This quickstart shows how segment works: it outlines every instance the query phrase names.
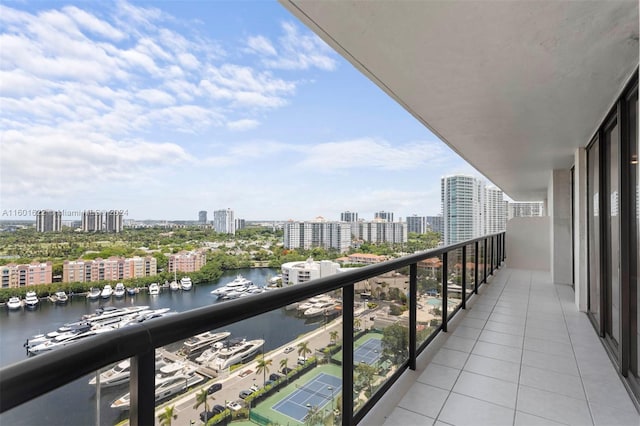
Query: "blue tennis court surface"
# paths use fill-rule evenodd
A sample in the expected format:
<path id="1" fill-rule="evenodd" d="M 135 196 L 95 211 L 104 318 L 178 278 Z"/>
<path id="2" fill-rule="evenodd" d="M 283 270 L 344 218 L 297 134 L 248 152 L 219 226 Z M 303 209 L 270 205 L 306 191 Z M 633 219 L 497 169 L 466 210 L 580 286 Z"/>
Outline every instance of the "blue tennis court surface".
<path id="1" fill-rule="evenodd" d="M 335 376 L 325 373 L 321 373 L 305 384 L 303 388 L 299 388 L 284 399 L 275 404 L 272 408 L 277 411 L 300 422 L 304 422 L 304 419 L 308 412 L 310 407 L 316 406 L 321 410 L 326 405 L 330 404 L 332 396 L 336 397 L 339 393 L 341 389 L 341 379 Z"/>
<path id="2" fill-rule="evenodd" d="M 355 348 L 354 353 L 354 363 L 357 364 L 363 362 L 372 365 L 380 359 L 381 355 L 381 339 L 373 338 L 368 340 L 361 345 Z"/>

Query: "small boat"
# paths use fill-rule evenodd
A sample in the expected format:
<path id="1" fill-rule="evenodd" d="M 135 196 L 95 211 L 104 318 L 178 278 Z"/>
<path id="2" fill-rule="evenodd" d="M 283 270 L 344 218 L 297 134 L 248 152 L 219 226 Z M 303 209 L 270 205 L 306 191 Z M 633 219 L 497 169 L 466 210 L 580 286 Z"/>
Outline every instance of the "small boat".
<path id="1" fill-rule="evenodd" d="M 180 288 L 181 286 L 182 290 L 187 291 L 191 290 L 192 286 L 192 282 L 190 278 L 191 277 L 182 277 L 180 281 Z"/>
<path id="2" fill-rule="evenodd" d="M 87 299 L 92 300 L 96 300 L 100 298 L 101 294 L 101 290 L 98 288 L 94 288 L 92 287 L 87 294 Z"/>
<path id="3" fill-rule="evenodd" d="M 103 299 L 107 299 L 111 297 L 113 293 L 113 290 L 111 286 L 112 285 L 106 284 L 101 292 L 101 298 Z"/>
<path id="4" fill-rule="evenodd" d="M 117 298 L 121 298 L 125 296 L 125 287 L 123 283 L 117 283 L 114 290 L 113 295 Z"/>
<path id="5" fill-rule="evenodd" d="M 149 294 L 152 295 L 158 295 L 160 291 L 160 286 L 157 284 L 159 283 L 151 283 L 148 288 Z"/>
<path id="6" fill-rule="evenodd" d="M 202 351 L 213 344 L 229 337 L 232 334 L 229 332 L 218 332 L 216 333 L 209 331 L 196 335 L 184 341 L 182 350 L 181 350 L 184 354 L 193 356 L 193 355 Z"/>
<path id="7" fill-rule="evenodd" d="M 24 305 L 19 297 L 13 296 L 14 297 L 10 297 L 6 304 L 7 308 L 10 310 L 15 310 L 19 309 Z"/>
<path id="8" fill-rule="evenodd" d="M 136 287 L 128 287 L 126 290 L 129 295 L 132 296 L 137 295 L 135 294 L 139 293 L 139 289 Z"/>
<path id="9" fill-rule="evenodd" d="M 68 297 L 64 291 L 59 291 L 55 293 L 55 303 L 60 305 L 65 304 L 68 302 Z"/>
<path id="10" fill-rule="evenodd" d="M 171 291 L 175 291 L 180 290 L 180 286 L 174 279 L 169 285 L 169 287 Z"/>
<path id="11" fill-rule="evenodd" d="M 216 358 L 208 364 L 210 367 L 219 372 L 223 371 L 231 366 L 248 360 L 260 350 L 264 344 L 264 339 L 256 339 L 249 341 L 243 340 L 220 349 Z"/>
<path id="12" fill-rule="evenodd" d="M 39 302 L 39 300 L 35 292 L 33 291 L 29 291 L 31 292 L 27 292 L 24 301 L 24 305 L 25 307 L 30 309 L 34 309 L 38 306 Z"/>

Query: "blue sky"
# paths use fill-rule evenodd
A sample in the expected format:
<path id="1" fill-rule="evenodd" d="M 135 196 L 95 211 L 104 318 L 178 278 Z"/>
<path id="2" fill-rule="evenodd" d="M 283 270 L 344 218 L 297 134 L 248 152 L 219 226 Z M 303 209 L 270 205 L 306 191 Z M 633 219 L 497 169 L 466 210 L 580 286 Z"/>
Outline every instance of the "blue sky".
<path id="1" fill-rule="evenodd" d="M 434 215 L 440 212 L 440 177 L 449 173 L 479 174 L 276 2 L 260 1 L 52 2 L 4 1 L 0 7 L 0 209 L 5 212 L 15 209 L 126 209 L 129 219 L 197 219 L 197 211 L 232 208 L 238 217 L 250 220 L 308 220 L 320 216 L 337 220 L 341 211 L 350 210 L 369 220 L 377 210 L 394 211 L 396 218 L 413 214 Z"/>

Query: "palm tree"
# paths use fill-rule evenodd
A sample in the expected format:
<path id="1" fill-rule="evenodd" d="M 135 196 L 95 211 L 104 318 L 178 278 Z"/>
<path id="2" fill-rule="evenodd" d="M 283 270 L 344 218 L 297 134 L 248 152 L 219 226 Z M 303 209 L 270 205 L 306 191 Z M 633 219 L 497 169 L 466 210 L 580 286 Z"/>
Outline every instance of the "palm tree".
<path id="1" fill-rule="evenodd" d="M 330 332 L 330 341 L 334 344 L 336 344 L 338 337 L 339 334 L 337 330 L 335 330 Z M 355 320 L 354 321 L 355 323 Z"/>
<path id="2" fill-rule="evenodd" d="M 172 407 L 167 406 L 162 413 L 158 416 L 158 420 L 159 420 L 161 425 L 164 426 L 171 426 L 172 421 L 173 419 L 177 419 L 177 413 L 175 413 L 175 406 L 170 406 Z"/>
<path id="3" fill-rule="evenodd" d="M 359 329 L 361 325 L 361 321 L 360 318 L 356 318 L 358 317 L 354 318 L 354 332 L 355 330 L 355 329 Z"/>
<path id="4" fill-rule="evenodd" d="M 196 404 L 192 407 L 197 410 L 199 406 L 204 404 L 205 411 L 208 412 L 208 403 L 207 405 L 208 395 L 207 390 L 203 388 L 201 391 L 196 394 Z"/>
<path id="5" fill-rule="evenodd" d="M 265 359 L 263 354 L 262 359 L 258 361 L 257 365 L 256 374 L 263 373 L 263 387 L 266 383 L 266 375 L 269 371 L 269 366 L 273 365 L 272 364 L 272 360 L 270 359 Z"/>
<path id="6" fill-rule="evenodd" d="M 298 350 L 298 355 L 303 357 L 306 358 L 306 355 L 312 353 L 312 351 L 308 346 L 308 342 L 301 342 L 297 344 Z"/>
<path id="7" fill-rule="evenodd" d="M 286 358 L 282 358 L 284 359 L 281 359 L 279 364 L 282 372 L 284 370 L 287 368 L 288 368 L 288 359 Z M 289 377 L 287 373 L 286 372 L 285 375 L 287 379 L 287 383 L 288 385 Z"/>

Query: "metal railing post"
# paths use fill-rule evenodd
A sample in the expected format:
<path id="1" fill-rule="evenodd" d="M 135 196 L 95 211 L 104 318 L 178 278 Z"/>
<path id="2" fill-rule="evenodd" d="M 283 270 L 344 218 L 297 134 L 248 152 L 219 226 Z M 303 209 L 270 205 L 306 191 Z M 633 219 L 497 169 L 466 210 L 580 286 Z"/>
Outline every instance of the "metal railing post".
<path id="1" fill-rule="evenodd" d="M 343 390 L 342 395 L 342 426 L 349 426 L 354 423 L 353 418 L 354 415 L 353 410 L 353 392 L 354 352 L 354 285 L 350 284 L 343 288 L 343 350 L 342 377 Z"/>
<path id="2" fill-rule="evenodd" d="M 484 238 L 483 241 L 483 282 L 486 283 L 487 281 L 487 238 Z"/>
<path id="3" fill-rule="evenodd" d="M 150 349 L 131 358 L 130 375 L 130 414 L 129 421 L 130 425 L 135 426 L 151 425 L 155 424 L 154 414 L 155 412 L 155 349 Z"/>
<path id="4" fill-rule="evenodd" d="M 466 250 L 467 246 L 466 245 L 462 247 L 462 269 L 461 267 L 462 275 L 462 303 L 461 307 L 462 309 L 466 309 L 466 301 L 467 297 L 466 290 L 466 272 L 467 274 L 466 265 Z"/>
<path id="5" fill-rule="evenodd" d="M 412 371 L 416 369 L 417 347 L 417 264 L 415 263 L 410 265 L 409 294 L 409 367 Z"/>
<path id="6" fill-rule="evenodd" d="M 490 275 L 493 275 L 494 269 L 494 250 L 495 246 L 494 242 L 494 238 L 492 235 L 490 242 L 491 249 L 490 250 Z"/>
<path id="7" fill-rule="evenodd" d="M 474 247 L 474 265 L 474 290 L 475 294 L 478 294 L 479 282 L 478 284 L 479 275 L 478 271 L 479 263 L 479 242 L 475 240 Z"/>
<path id="8" fill-rule="evenodd" d="M 442 255 L 442 302 L 442 331 L 447 332 L 447 314 L 448 284 L 448 252 L 444 252 Z"/>

